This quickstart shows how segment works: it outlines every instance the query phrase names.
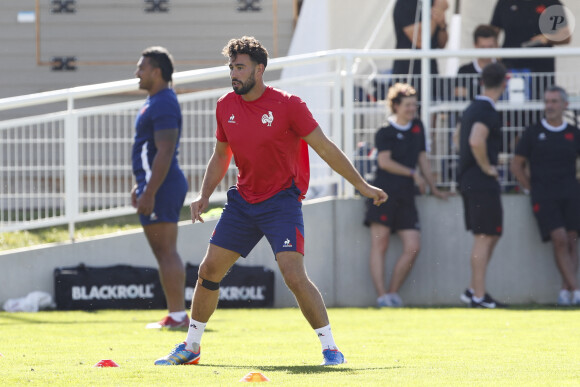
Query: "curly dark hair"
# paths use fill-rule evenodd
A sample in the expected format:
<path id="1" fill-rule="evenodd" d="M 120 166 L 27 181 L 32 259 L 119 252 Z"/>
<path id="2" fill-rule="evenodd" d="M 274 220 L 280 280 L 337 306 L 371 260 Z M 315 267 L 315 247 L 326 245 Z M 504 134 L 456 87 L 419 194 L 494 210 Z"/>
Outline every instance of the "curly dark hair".
<path id="1" fill-rule="evenodd" d="M 265 47 L 256 38 L 249 36 L 244 36 L 238 39 L 231 39 L 222 50 L 223 55 L 228 58 L 236 58 L 238 54 L 247 54 L 253 62 L 267 66 L 268 57 L 268 53 Z"/>
<path id="2" fill-rule="evenodd" d="M 411 85 L 404 83 L 396 83 L 389 88 L 387 98 L 387 104 L 391 111 L 391 112 L 396 113 L 395 106 L 400 104 L 403 98 L 408 97 L 416 97 L 417 95 L 416 91 Z"/>

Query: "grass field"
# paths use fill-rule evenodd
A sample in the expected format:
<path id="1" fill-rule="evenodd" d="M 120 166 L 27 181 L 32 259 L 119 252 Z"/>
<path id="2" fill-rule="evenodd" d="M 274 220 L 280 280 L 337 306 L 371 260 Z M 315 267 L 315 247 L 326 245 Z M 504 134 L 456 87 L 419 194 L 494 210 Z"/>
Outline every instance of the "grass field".
<path id="1" fill-rule="evenodd" d="M 401 309 L 345 308 L 329 310 L 335 338 L 348 360 L 347 364 L 334 367 L 320 367 L 321 358 L 319 341 L 298 310 L 291 309 L 217 310 L 209 324 L 202 343 L 202 357 L 199 365 L 167 367 L 153 366 L 153 360 L 167 354 L 172 347 L 185 338 L 185 331 L 153 331 L 144 329 L 145 324 L 163 317 L 163 311 L 132 311 L 0 313 L 0 386 L 30 385 L 119 386 L 129 385 L 152 386 L 172 385 L 223 386 L 234 385 L 249 372 L 262 372 L 273 385 L 304 386 L 323 386 L 328 385 L 361 386 L 536 385 L 580 385 L 580 309 L 525 308 L 505 310 L 476 310 L 457 308 L 407 308 Z M 93 366 L 102 359 L 113 359 L 120 368 L 98 368 Z"/>

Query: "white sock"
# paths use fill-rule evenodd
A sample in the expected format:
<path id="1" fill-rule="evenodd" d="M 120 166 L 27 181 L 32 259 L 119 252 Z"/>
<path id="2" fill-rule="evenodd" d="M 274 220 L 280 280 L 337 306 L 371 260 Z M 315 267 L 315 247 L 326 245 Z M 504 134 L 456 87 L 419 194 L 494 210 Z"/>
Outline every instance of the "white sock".
<path id="1" fill-rule="evenodd" d="M 329 349 L 338 349 L 338 348 L 335 343 L 333 337 L 331 330 L 330 323 L 329 325 L 316 329 L 315 330 L 316 333 L 320 341 L 322 346 L 322 350 Z"/>
<path id="2" fill-rule="evenodd" d="M 199 350 L 199 346 L 201 342 L 201 338 L 204 331 L 207 323 L 203 323 L 190 319 L 190 323 L 189 325 L 187 337 L 185 341 L 186 343 L 186 349 L 196 352 Z"/>
<path id="3" fill-rule="evenodd" d="M 187 316 L 187 314 L 185 310 L 177 312 L 170 312 L 169 315 L 174 321 L 179 322 L 183 321 Z"/>

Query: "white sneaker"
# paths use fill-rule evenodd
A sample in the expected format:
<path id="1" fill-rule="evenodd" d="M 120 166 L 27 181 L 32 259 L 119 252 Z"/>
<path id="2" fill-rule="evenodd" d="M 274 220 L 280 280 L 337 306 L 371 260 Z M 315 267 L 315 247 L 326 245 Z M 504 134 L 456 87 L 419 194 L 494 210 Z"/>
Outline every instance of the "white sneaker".
<path id="1" fill-rule="evenodd" d="M 383 294 L 383 295 L 377 298 L 377 306 L 380 307 L 392 307 L 390 298 L 388 294 Z"/>
<path id="2" fill-rule="evenodd" d="M 386 295 L 390 298 L 391 303 L 391 307 L 403 307 L 404 305 L 404 304 L 400 296 L 396 293 L 390 293 Z"/>
<path id="3" fill-rule="evenodd" d="M 579 306 L 580 306 L 580 289 L 576 289 L 575 291 L 574 289 L 572 300 L 572 305 Z"/>
<path id="4" fill-rule="evenodd" d="M 565 289 L 561 289 L 559 293 L 558 300 L 557 304 L 560 306 L 570 306 L 571 304 L 572 292 L 569 291 Z"/>

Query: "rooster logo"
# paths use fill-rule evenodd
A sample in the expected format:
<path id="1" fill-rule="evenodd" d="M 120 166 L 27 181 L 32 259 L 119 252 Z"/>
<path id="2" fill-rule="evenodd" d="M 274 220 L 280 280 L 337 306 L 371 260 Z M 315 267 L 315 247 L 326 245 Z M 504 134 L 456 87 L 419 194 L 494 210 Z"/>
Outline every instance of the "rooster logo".
<path id="1" fill-rule="evenodd" d="M 267 123 L 269 127 L 271 126 L 274 119 L 273 115 L 271 111 L 268 111 L 268 115 L 264 114 L 262 117 L 262 123 L 265 124 Z"/>

